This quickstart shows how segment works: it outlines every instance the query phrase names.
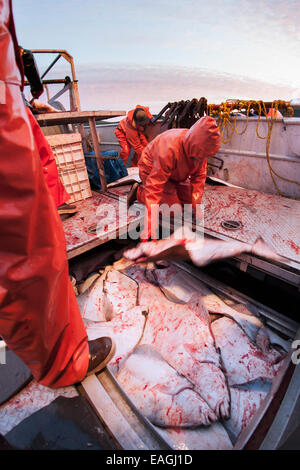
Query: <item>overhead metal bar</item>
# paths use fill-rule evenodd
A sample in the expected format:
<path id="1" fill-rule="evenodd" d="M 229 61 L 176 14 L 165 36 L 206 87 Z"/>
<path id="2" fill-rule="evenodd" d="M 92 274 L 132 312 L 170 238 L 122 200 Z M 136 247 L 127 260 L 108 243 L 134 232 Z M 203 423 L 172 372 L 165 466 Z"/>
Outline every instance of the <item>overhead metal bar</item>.
<path id="1" fill-rule="evenodd" d="M 49 66 L 43 74 L 42 73 L 41 79 L 43 79 L 43 78 L 52 68 L 59 59 L 60 59 L 61 55 L 60 53 Z"/>
<path id="2" fill-rule="evenodd" d="M 55 79 L 43 80 L 43 84 L 45 85 L 52 84 L 57 84 L 64 83 L 62 84 L 70 83 L 70 81 L 69 77 L 64 78 L 66 79 Z M 29 85 L 31 84 L 27 81 L 25 81 L 24 85 Z"/>
<path id="3" fill-rule="evenodd" d="M 66 84 L 64 88 L 63 88 L 50 99 L 49 100 L 49 104 L 53 104 L 51 103 L 53 102 L 57 99 L 68 90 L 70 89 L 72 85 L 71 82 L 67 84 Z"/>
<path id="4" fill-rule="evenodd" d="M 71 105 L 71 111 L 81 111 L 78 88 L 78 82 L 76 76 L 73 58 L 66 50 L 50 49 L 32 49 L 31 52 L 35 54 L 50 54 L 57 53 L 61 57 L 62 57 L 69 63 L 71 68 L 72 84 Z M 65 80 L 55 80 L 53 81 L 43 80 L 44 84 L 67 83 Z M 56 62 L 58 59 L 56 56 Z"/>

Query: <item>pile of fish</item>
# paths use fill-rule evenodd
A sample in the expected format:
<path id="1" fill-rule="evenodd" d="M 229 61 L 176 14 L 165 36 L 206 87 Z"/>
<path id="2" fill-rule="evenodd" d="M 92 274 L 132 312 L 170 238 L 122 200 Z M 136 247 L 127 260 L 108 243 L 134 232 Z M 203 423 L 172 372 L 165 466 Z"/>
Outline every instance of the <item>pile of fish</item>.
<path id="1" fill-rule="evenodd" d="M 231 307 L 209 289 L 207 285 L 168 262 L 136 264 L 123 258 L 112 266 L 108 266 L 103 273 L 85 293 L 77 298 L 90 340 L 101 336 L 110 336 L 116 341 L 116 353 L 109 366 L 122 387 L 137 407 L 174 449 L 229 449 L 233 447 L 243 429 L 247 426 L 269 392 L 272 382 L 277 375 L 288 348 L 284 340 L 276 335 L 271 337 L 271 345 L 269 332 L 259 318 L 243 307 L 240 311 Z"/>

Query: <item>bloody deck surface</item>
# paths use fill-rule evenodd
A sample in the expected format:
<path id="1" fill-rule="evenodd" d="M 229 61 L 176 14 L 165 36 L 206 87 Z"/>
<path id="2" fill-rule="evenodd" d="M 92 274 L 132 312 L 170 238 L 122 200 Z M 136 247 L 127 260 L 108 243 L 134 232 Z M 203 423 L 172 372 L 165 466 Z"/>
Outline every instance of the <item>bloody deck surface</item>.
<path id="1" fill-rule="evenodd" d="M 42 386 L 33 380 L 16 395 L 11 398 L 11 399 L 0 406 L 0 433 L 4 435 L 26 418 L 50 403 L 58 397 L 63 396 L 67 398 L 78 396 L 78 392 L 73 386 L 54 389 Z"/>
<path id="2" fill-rule="evenodd" d="M 204 229 L 217 236 L 221 235 L 248 243 L 253 243 L 260 235 L 279 255 L 300 264 L 300 202 L 279 196 L 234 187 L 206 185 L 203 198 L 204 216 Z M 93 193 L 93 197 L 76 203 L 79 212 L 63 222 L 67 248 L 69 258 L 114 238 L 116 233 L 125 229 L 134 221 L 142 220 L 142 215 L 127 217 L 125 199 L 132 185 L 127 185 L 108 189 L 110 192 L 105 195 Z M 233 220 L 241 223 L 241 227 L 236 230 L 230 230 L 223 227 L 221 223 L 227 220 Z M 102 220 L 98 234 L 88 232 L 89 227 Z"/>
<path id="3" fill-rule="evenodd" d="M 78 212 L 73 216 L 63 221 L 63 226 L 65 234 L 68 258 L 75 256 L 107 241 L 116 238 L 120 232 L 126 232 L 129 224 L 143 220 L 142 215 L 128 216 L 126 208 L 125 198 L 118 199 L 94 192 L 92 197 L 81 201 L 76 202 Z M 98 224 L 97 232 L 91 233 L 89 231 L 94 224 Z"/>
<path id="4" fill-rule="evenodd" d="M 256 191 L 224 186 L 210 186 L 206 185 L 203 198 L 204 210 L 204 227 L 209 231 L 248 243 L 253 243 L 259 235 L 279 254 L 289 259 L 300 263 L 300 202 L 298 201 L 274 195 L 262 193 Z M 233 220 L 241 222 L 242 226 L 237 230 L 230 230 L 223 227 L 222 222 L 227 220 Z"/>

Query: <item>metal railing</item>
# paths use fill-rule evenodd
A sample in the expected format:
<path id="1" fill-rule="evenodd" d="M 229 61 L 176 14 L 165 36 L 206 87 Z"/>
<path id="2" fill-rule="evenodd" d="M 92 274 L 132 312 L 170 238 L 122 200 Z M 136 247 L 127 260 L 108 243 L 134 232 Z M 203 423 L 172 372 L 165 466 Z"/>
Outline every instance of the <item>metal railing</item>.
<path id="1" fill-rule="evenodd" d="M 78 87 L 78 81 L 76 78 L 76 76 L 73 58 L 66 50 L 48 49 L 33 49 L 30 51 L 34 54 L 58 54 L 42 74 L 41 79 L 44 86 L 47 94 L 47 98 L 49 103 L 53 102 L 59 97 L 66 92 L 69 92 L 69 96 L 70 108 L 71 111 L 81 111 Z M 50 71 L 59 60 L 61 58 L 65 59 L 69 63 L 71 70 L 71 76 L 66 76 L 65 78 L 49 79 L 44 78 Z M 50 94 L 48 85 L 52 84 L 62 84 L 65 86 L 57 93 L 50 98 Z M 30 85 L 28 81 L 25 81 L 25 86 Z"/>

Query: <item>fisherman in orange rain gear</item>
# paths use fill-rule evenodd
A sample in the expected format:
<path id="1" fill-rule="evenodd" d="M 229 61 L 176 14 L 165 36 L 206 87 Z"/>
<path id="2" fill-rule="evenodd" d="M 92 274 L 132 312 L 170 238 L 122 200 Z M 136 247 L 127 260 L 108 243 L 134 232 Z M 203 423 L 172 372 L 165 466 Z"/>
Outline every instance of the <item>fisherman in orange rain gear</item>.
<path id="1" fill-rule="evenodd" d="M 162 203 L 170 206 L 174 204 L 191 204 L 194 210 L 201 202 L 207 173 L 207 158 L 216 154 L 220 147 L 220 134 L 219 129 L 214 118 L 207 116 L 197 121 L 190 129 L 171 129 L 159 135 L 146 146 L 138 163 L 140 177 L 142 182 L 137 191 L 137 201 L 144 203 L 146 207 L 145 228 L 141 236 L 141 240 L 148 240 L 151 234 L 154 239 L 158 225 L 158 208 Z M 154 220 L 154 226 L 151 227 L 151 220 Z"/>
<path id="2" fill-rule="evenodd" d="M 146 126 L 153 117 L 150 112 L 148 107 L 137 105 L 135 109 L 129 111 L 127 117 L 121 120 L 115 131 L 115 134 L 118 139 L 121 149 L 120 157 L 123 159 L 125 166 L 127 162 L 130 154 L 131 147 L 135 151 L 132 159 L 131 166 L 136 166 L 144 148 L 148 145 L 148 141 L 143 132 Z"/>
<path id="3" fill-rule="evenodd" d="M 36 380 L 43 385 L 55 388 L 73 384 L 83 379 L 86 375 L 102 368 L 111 360 L 116 346 L 110 338 L 104 337 L 89 341 L 69 277 L 64 232 L 53 198 L 45 181 L 38 149 L 21 93 L 24 83 L 23 69 L 14 27 L 11 0 L 0 0 L 0 136 L 1 148 L 0 173 L 0 335 L 8 346 L 27 366 Z"/>

